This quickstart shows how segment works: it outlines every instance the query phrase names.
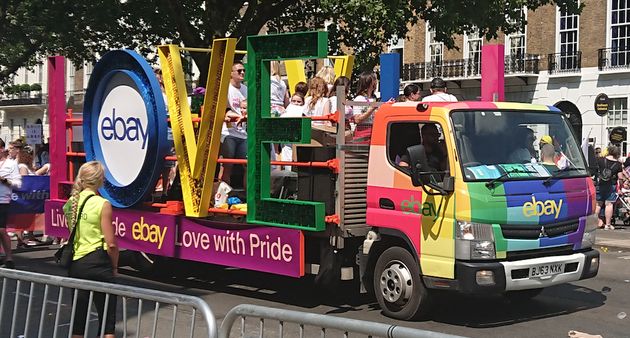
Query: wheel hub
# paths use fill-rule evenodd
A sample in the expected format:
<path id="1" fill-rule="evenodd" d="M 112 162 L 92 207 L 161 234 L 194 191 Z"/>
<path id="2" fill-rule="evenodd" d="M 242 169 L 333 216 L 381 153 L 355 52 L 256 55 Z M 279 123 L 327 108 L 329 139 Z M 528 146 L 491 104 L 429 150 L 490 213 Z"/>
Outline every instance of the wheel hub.
<path id="1" fill-rule="evenodd" d="M 398 262 L 392 262 L 382 273 L 380 277 L 380 291 L 386 301 L 393 303 L 406 302 L 411 296 L 413 289 L 412 277 L 408 268 L 403 263 L 396 261 Z"/>

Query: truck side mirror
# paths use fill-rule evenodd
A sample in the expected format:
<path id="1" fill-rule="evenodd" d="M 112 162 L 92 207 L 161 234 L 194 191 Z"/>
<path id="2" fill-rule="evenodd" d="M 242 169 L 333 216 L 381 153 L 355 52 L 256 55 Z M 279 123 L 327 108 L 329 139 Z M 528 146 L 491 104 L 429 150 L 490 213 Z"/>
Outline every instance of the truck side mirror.
<path id="1" fill-rule="evenodd" d="M 425 149 L 423 145 L 415 145 L 407 148 L 408 156 L 409 154 L 411 174 L 412 184 L 415 186 L 419 186 L 427 184 L 430 180 L 430 175 L 426 174 L 426 172 L 430 171 L 426 154 Z"/>
<path id="2" fill-rule="evenodd" d="M 443 172 L 437 171 L 429 166 L 424 146 L 422 145 L 415 145 L 407 148 L 408 155 L 410 160 L 410 164 L 412 184 L 415 186 L 422 186 L 424 191 L 428 194 L 433 195 L 437 194 L 428 190 L 427 187 L 438 191 L 438 194 L 446 195 L 454 190 L 454 178 L 451 176 L 446 176 L 440 184 L 435 178 L 447 172 Z"/>

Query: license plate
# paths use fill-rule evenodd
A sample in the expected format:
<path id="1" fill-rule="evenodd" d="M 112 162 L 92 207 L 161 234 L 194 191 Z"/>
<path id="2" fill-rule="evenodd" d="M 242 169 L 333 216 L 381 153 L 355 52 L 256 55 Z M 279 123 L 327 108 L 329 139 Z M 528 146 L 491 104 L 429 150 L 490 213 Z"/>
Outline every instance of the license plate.
<path id="1" fill-rule="evenodd" d="M 563 263 L 556 263 L 552 264 L 547 264 L 535 266 L 530 268 L 530 277 L 541 277 L 554 275 L 559 274 L 564 272 L 564 267 L 565 267 Z"/>

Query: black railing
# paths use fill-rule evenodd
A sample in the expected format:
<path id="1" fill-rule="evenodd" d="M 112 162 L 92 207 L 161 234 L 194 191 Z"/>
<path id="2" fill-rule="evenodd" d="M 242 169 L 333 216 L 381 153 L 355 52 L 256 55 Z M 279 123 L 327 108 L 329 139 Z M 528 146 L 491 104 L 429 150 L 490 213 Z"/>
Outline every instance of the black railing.
<path id="1" fill-rule="evenodd" d="M 16 98 L 12 98 L 0 99 L 0 106 L 4 106 L 25 105 L 36 105 L 40 104 L 45 103 L 42 97 L 40 96 L 36 96 L 38 97 Z"/>
<path id="2" fill-rule="evenodd" d="M 401 77 L 403 81 L 415 81 L 430 80 L 436 77 L 441 77 L 446 79 L 459 78 L 465 79 L 470 78 L 478 79 L 481 75 L 481 63 L 479 59 L 472 59 L 461 59 L 444 61 L 440 63 L 434 62 L 409 63 L 403 65 Z M 539 74 L 539 64 L 540 56 L 533 54 L 527 54 L 523 56 L 505 56 L 505 74 L 524 73 Z"/>
<path id="3" fill-rule="evenodd" d="M 550 75 L 552 74 L 575 73 L 580 72 L 581 68 L 581 51 L 578 51 L 570 53 L 558 53 L 548 54 L 548 70 Z"/>
<path id="4" fill-rule="evenodd" d="M 481 65 L 479 60 L 471 59 L 459 59 L 455 60 L 450 60 L 439 63 L 435 62 L 431 62 L 404 64 L 402 71 L 402 80 L 406 81 L 429 80 L 435 77 L 450 78 L 476 78 L 480 77 L 481 71 Z"/>
<path id="5" fill-rule="evenodd" d="M 609 70 L 630 68 L 630 48 L 626 47 L 621 48 L 617 47 L 613 47 L 611 48 L 606 48 L 598 49 L 598 64 L 599 70 Z"/>
<path id="6" fill-rule="evenodd" d="M 539 66 L 540 56 L 535 54 L 517 54 L 515 55 L 509 55 L 505 56 L 504 60 L 505 68 L 505 74 L 514 74 L 518 73 L 531 74 L 539 74 Z"/>

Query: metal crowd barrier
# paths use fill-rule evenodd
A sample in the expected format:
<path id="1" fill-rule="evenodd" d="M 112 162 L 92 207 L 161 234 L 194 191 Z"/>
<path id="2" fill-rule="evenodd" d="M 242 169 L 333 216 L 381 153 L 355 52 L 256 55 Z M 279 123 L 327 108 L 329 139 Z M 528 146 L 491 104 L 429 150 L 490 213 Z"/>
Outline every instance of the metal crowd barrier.
<path id="1" fill-rule="evenodd" d="M 71 336 L 71 328 L 75 319 L 76 301 L 78 290 L 90 291 L 89 299 L 92 300 L 95 293 L 105 293 L 105 305 L 110 296 L 121 297 L 117 311 L 117 337 L 121 330 L 124 338 L 128 336 L 128 324 L 135 322 L 128 317 L 136 315 L 135 328 L 131 334 L 136 337 L 156 336 L 185 337 L 188 330 L 190 337 L 217 337 L 217 326 L 215 318 L 208 304 L 198 297 L 116 284 L 105 283 L 16 270 L 0 269 L 0 276 L 2 280 L 2 292 L 0 302 L 0 337 L 54 337 Z M 91 311 L 92 305 L 88 311 L 85 330 L 86 336 L 95 336 L 95 334 L 87 334 L 90 328 L 91 318 L 97 315 Z M 196 324 L 198 316 L 205 325 L 206 333 L 195 333 L 195 329 L 201 330 Z M 152 325 L 142 325 L 142 318 L 152 314 Z M 160 316 L 160 309 L 171 308 L 171 317 Z M 56 307 L 56 313 L 47 312 L 53 303 Z M 144 302 L 153 303 L 151 307 L 144 307 Z M 191 320 L 187 321 L 178 318 L 178 314 Z M 102 330 L 98 335 L 103 336 Z M 39 322 L 35 322 L 38 315 Z M 166 328 L 170 322 L 170 328 Z M 5 327 L 9 324 L 9 330 Z"/>
<path id="2" fill-rule="evenodd" d="M 198 297 L 116 284 L 112 284 L 16 270 L 0 269 L 2 288 L 0 303 L 0 337 L 39 337 L 72 337 L 71 328 L 75 319 L 76 301 L 78 290 L 90 291 L 90 303 L 95 293 L 105 293 L 105 304 L 110 296 L 122 298 L 122 305 L 117 307 L 117 336 L 127 337 L 131 335 L 135 337 L 203 337 L 216 338 L 267 336 L 282 337 L 297 337 L 358 336 L 400 338 L 463 338 L 459 336 L 381 323 L 246 304 L 239 305 L 229 311 L 218 330 L 215 317 L 207 303 Z M 96 323 L 89 335 L 91 319 L 97 314 L 90 310 L 87 314 L 85 336 L 103 336 L 103 332 L 95 332 Z M 170 317 L 160 316 L 160 310 L 170 306 L 172 313 Z M 240 334 L 231 332 L 239 318 L 241 323 Z M 142 322 L 142 317 L 153 317 L 149 325 Z M 201 317 L 201 321 L 206 327 L 197 327 L 197 317 Z M 184 314 L 189 320 L 178 319 L 180 312 Z M 128 326 L 135 324 L 135 329 L 128 333 Z M 153 306 L 142 307 L 145 302 L 152 302 Z M 53 306 L 56 312 L 49 312 Z M 130 309 L 135 304 L 138 309 Z M 136 316 L 135 322 L 130 316 Z"/>
<path id="3" fill-rule="evenodd" d="M 372 337 L 403 338 L 462 338 L 464 337 L 430 331 L 366 321 L 281 309 L 245 304 L 241 304 L 229 311 L 223 321 L 219 330 L 219 338 L 229 338 L 233 327 L 237 319 L 241 318 L 241 326 L 240 337 L 253 337 L 257 330 L 259 337 L 269 336 L 278 337 L 324 337 L 341 335 L 348 338 L 350 334 Z M 247 317 L 258 318 L 258 328 L 254 325 L 248 328 L 246 321 Z M 274 330 L 271 325 L 265 326 L 267 320 L 272 321 L 278 325 Z M 288 322 L 297 327 L 289 327 Z M 308 331 L 309 327 L 315 330 Z"/>

